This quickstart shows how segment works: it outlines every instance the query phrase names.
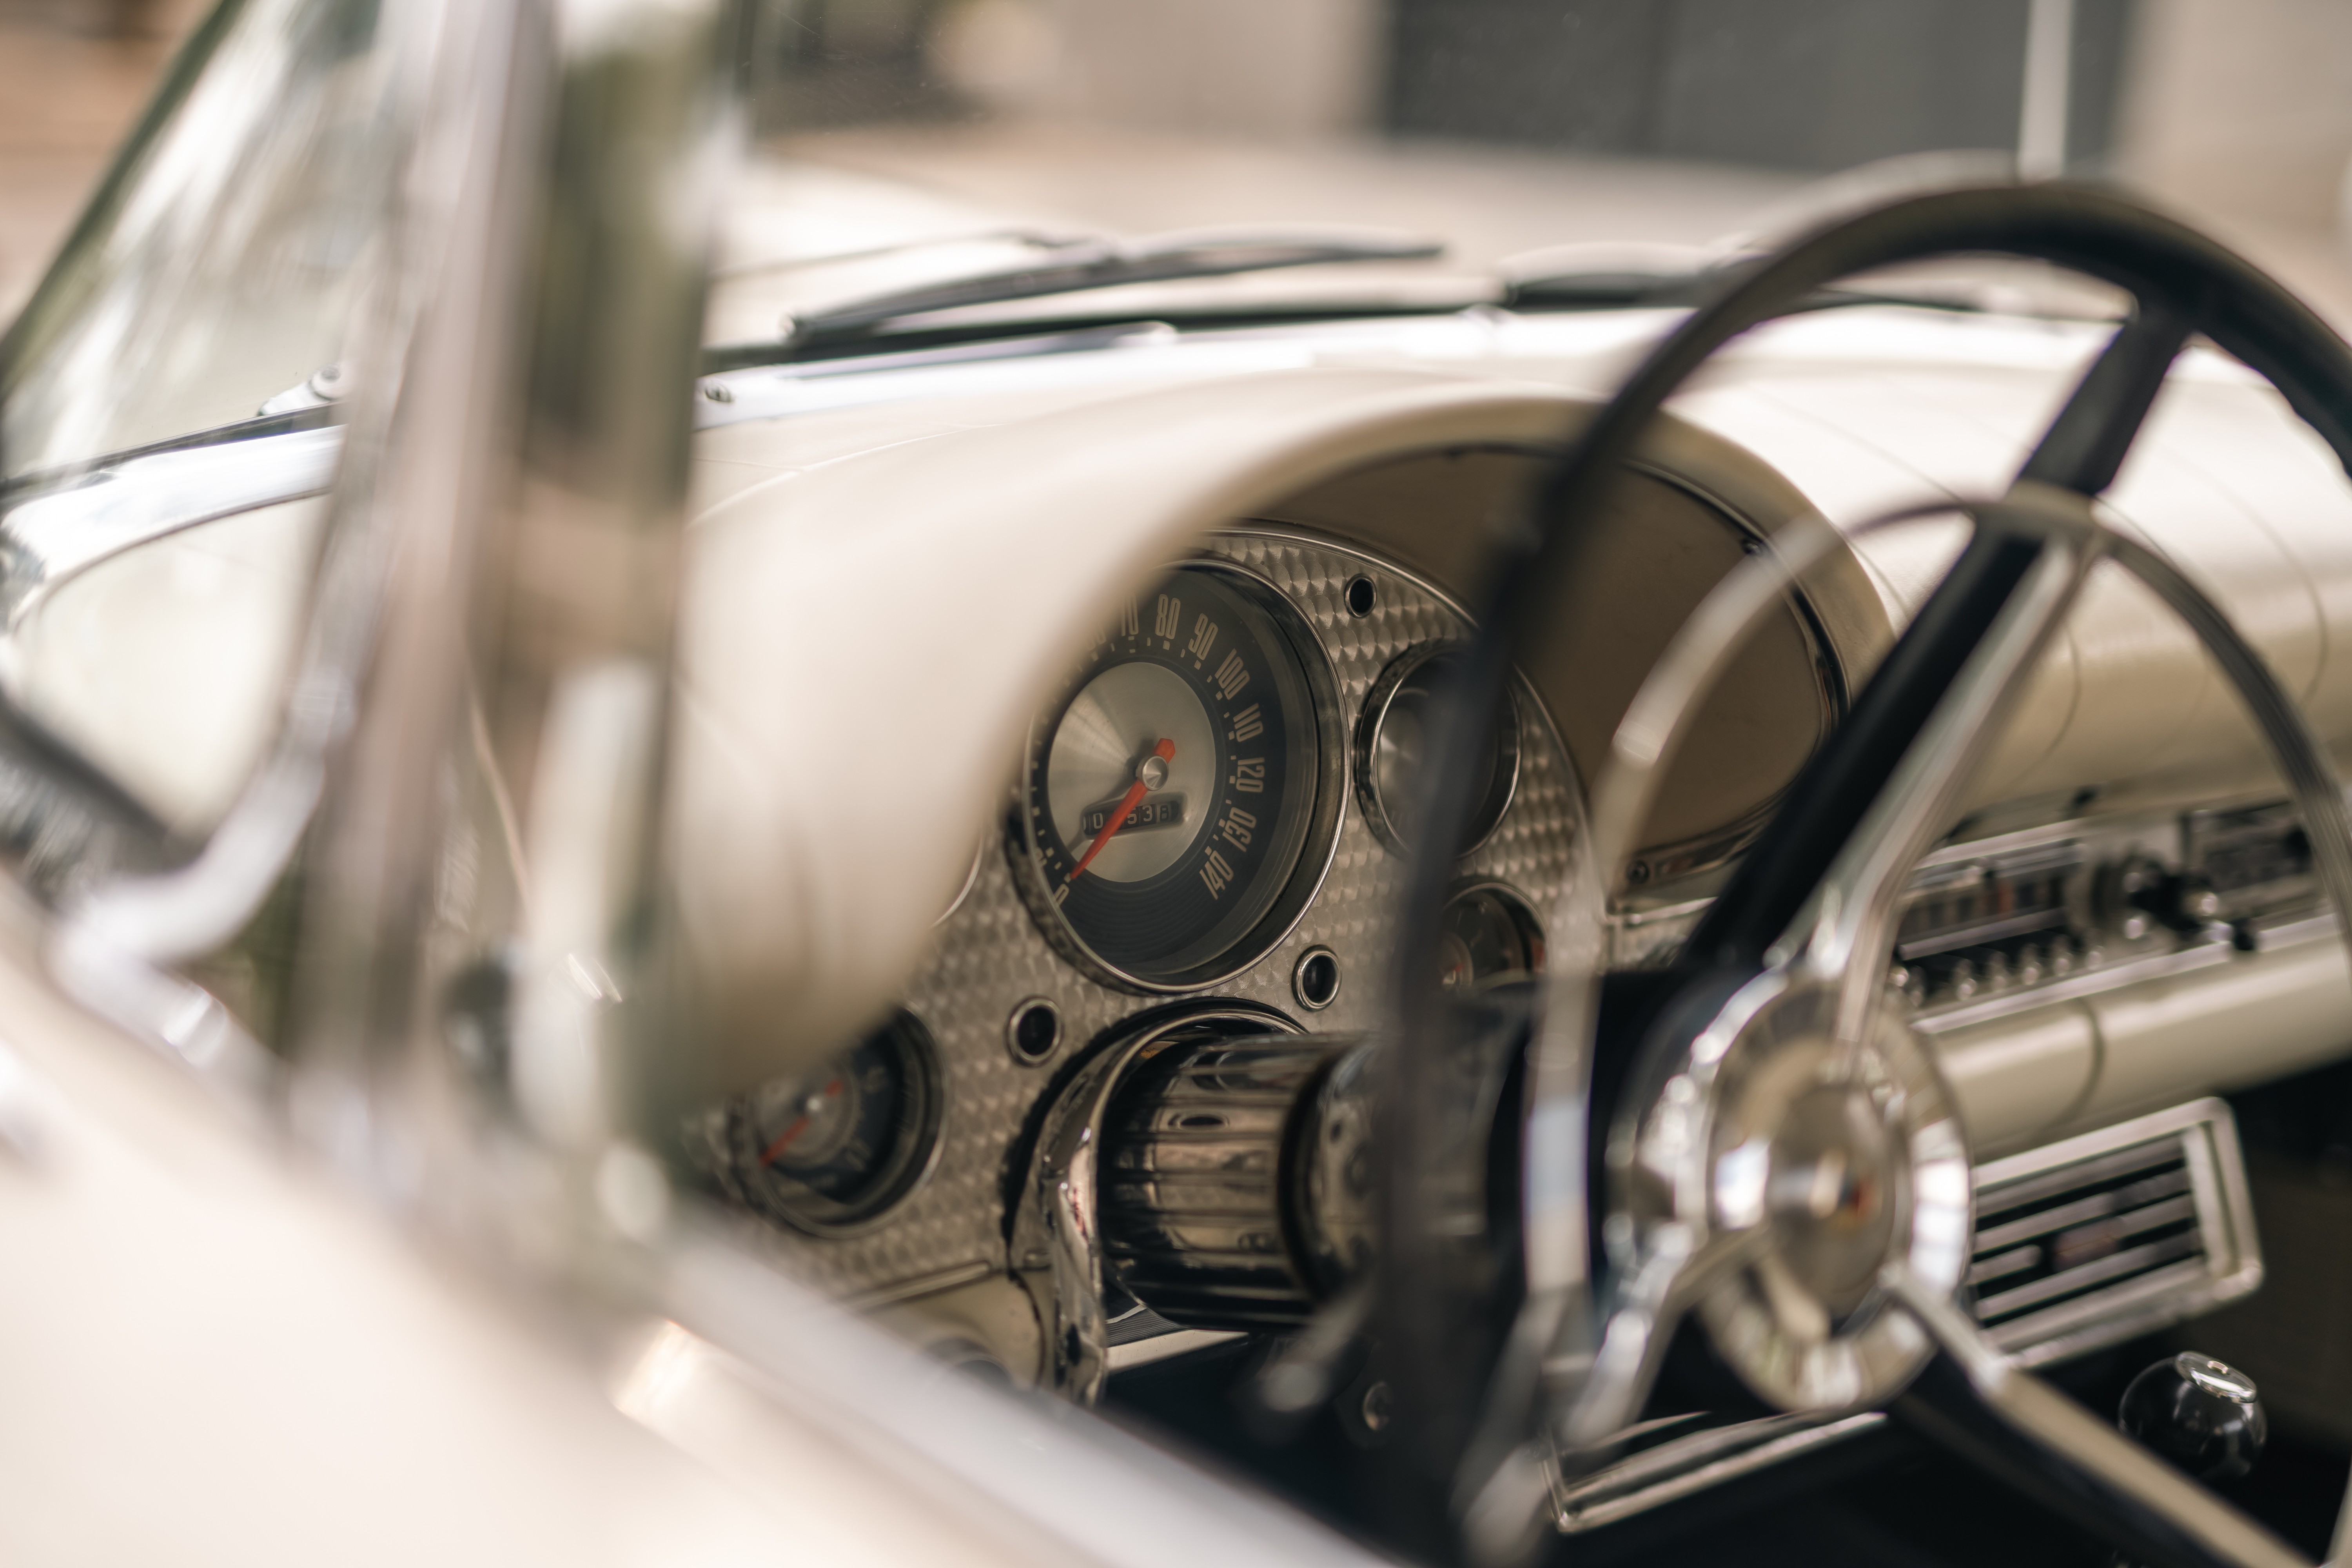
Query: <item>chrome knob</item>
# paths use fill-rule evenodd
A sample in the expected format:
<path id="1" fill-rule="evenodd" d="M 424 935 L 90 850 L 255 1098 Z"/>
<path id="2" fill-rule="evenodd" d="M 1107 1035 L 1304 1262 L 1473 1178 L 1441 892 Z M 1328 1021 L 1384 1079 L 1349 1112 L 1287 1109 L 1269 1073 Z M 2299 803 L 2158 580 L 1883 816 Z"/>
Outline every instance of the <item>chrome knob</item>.
<path id="1" fill-rule="evenodd" d="M 2252 1379 L 2216 1359 L 2185 1352 L 2147 1368 L 2127 1386 L 2119 1408 L 2118 1426 L 2127 1435 L 2187 1473 L 2207 1481 L 2228 1481 L 2247 1474 L 2259 1457 L 2266 1440 L 2268 1422 Z"/>
<path id="2" fill-rule="evenodd" d="M 1348 1045 L 1327 1037 L 1253 1034 L 1182 1039 L 1139 1063 L 1117 1090 L 1104 1129 L 1100 1215 L 1106 1263 L 1120 1288 L 1166 1319 L 1192 1327 L 1242 1329 L 1303 1325 L 1334 1284 L 1334 1260 L 1354 1251 L 1318 1220 L 1337 1163 L 1345 1184 L 1349 1150 L 1333 1146 L 1325 1126 L 1323 1081 Z M 1360 1139 L 1361 1116 L 1350 1123 L 1343 1113 L 1337 1119 L 1342 1142 Z"/>

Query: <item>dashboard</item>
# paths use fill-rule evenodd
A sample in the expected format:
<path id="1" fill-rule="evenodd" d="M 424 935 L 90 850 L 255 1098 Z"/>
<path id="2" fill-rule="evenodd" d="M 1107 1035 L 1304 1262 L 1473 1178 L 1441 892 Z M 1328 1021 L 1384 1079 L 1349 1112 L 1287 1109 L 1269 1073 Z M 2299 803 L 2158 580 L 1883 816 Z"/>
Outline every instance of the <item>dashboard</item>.
<path id="1" fill-rule="evenodd" d="M 759 790 L 727 791 L 689 750 L 681 792 L 688 913 L 756 1051 L 689 1125 L 691 1157 L 771 1255 L 948 1361 L 1089 1402 L 1237 1333 L 1304 1322 L 1355 1237 L 1334 1170 L 1289 1158 L 1301 1127 L 1364 1153 L 1346 1078 L 1391 994 L 1415 740 L 1495 529 L 1589 404 L 1556 384 L 1339 365 L 1151 386 L 1113 397 L 1060 390 L 763 414 L 810 391 L 772 370 L 737 372 L 697 447 L 707 475 L 687 683 Z M 2340 1058 L 2352 988 L 2294 818 L 2195 650 L 2144 607 L 2104 589 L 2089 595 L 1950 837 L 1915 870 L 1889 983 L 1950 1084 L 1976 1162 L 1979 1321 L 2029 1362 L 2073 1357 L 2252 1292 L 2265 1270 L 2228 1107 L 2207 1098 Z M 1988 429 L 2033 412 L 2017 377 L 1980 374 L 1925 419 L 1889 372 L 1825 372 L 1748 387 L 1735 370 L 1658 424 L 1602 521 L 1597 554 L 1520 668 L 1512 722 L 1486 763 L 1490 806 L 1459 863 L 1447 966 L 1470 985 L 1541 973 L 1583 824 L 1581 787 L 1666 642 L 1724 574 L 1817 509 L 1845 528 L 1929 492 L 1976 494 L 2016 458 Z M 1612 968 L 1668 960 L 1947 558 L 1934 539 L 1848 534 L 1853 545 L 1760 630 L 1701 710 L 1629 861 L 1605 891 Z M 2352 693 L 2285 591 L 2328 580 L 2326 476 L 2238 385 L 2196 367 L 2116 503 L 2185 561 L 2221 561 L 2188 468 L 2254 449 L 2278 558 L 2226 583 L 2276 611 L 2245 619 L 2333 735 L 2352 729 Z M 1597 1527 L 1877 1418 L 1790 1430 L 1716 1411 L 1657 1409 L 1662 1439 L 1560 1496 L 1562 1530 Z M 894 614 L 851 616 L 824 584 L 890 582 Z M 778 703 L 762 671 L 837 669 Z"/>
<path id="2" fill-rule="evenodd" d="M 888 1021 L 814 1072 L 780 1078 L 711 1111 L 699 1125 L 700 1158 L 729 1195 L 775 1223 L 776 1243 L 814 1277 L 854 1299 L 882 1301 L 949 1290 L 1006 1270 L 1008 1192 L 1041 1103 L 1106 1035 L 1139 1016 L 1240 1002 L 1319 1034 L 1350 1035 L 1376 1025 L 1385 1007 L 1426 697 L 1468 624 L 1445 594 L 1392 561 L 1297 531 L 1260 524 L 1223 532 L 1109 615 L 1100 634 L 1040 710 L 1003 821 L 977 849 L 967 882 L 938 921 L 930 952 Z M 1544 709 L 1523 689 L 1494 752 L 1483 830 L 1462 856 L 1445 936 L 1448 983 L 1474 986 L 1539 969 L 1545 928 L 1567 884 L 1583 805 L 1573 766 Z M 1140 768 L 1159 781 L 1129 805 Z"/>

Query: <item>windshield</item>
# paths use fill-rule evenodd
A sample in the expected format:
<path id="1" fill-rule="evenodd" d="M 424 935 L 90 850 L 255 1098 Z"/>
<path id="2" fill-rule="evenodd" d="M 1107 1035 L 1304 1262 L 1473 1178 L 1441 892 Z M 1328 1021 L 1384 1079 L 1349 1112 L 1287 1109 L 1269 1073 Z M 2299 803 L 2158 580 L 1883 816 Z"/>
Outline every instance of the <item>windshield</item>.
<path id="1" fill-rule="evenodd" d="M 366 368 L 352 363 L 361 324 L 388 275 L 394 178 L 413 121 L 420 8 L 376 0 L 226 0 L 195 31 L 82 219 L 0 347 L 0 688 L 11 710 L 98 767 L 163 832 L 194 842 L 228 808 L 274 733 L 310 595 L 341 447 L 338 403 Z"/>
<path id="2" fill-rule="evenodd" d="M 2214 5 L 2156 6 L 2118 0 L 1759 5 L 1577 0 L 1337 0 L 1157 6 L 1129 0 L 815 0 L 753 9 L 760 156 L 738 192 L 706 336 L 713 345 L 770 342 L 840 306 L 936 280 L 1053 264 L 1057 242 L 1217 228 L 1339 224 L 1443 241 L 1443 258 L 1303 267 L 1031 301 L 997 316 L 1279 314 L 1346 301 L 1370 309 L 1442 310 L 1517 300 L 1513 279 L 1686 272 L 1831 211 L 1931 183 L 2056 174 L 2125 183 L 2218 231 L 2324 307 L 2352 305 L 2336 222 L 2352 136 L 2344 113 L 2287 125 L 2267 84 L 2303 83 L 2302 101 L 2344 102 L 2343 86 L 2290 29 L 2231 29 Z M 2039 271 L 1943 268 L 1939 298 L 2003 309 L 2081 311 L 2086 298 Z M 1618 287 L 1591 296 L 1555 289 L 1548 303 L 1623 303 Z"/>
<path id="3" fill-rule="evenodd" d="M 400 6 L 380 11 L 380 0 L 229 0 L 196 34 L 77 232 L 0 349 L 0 464 L 13 479 L 252 418 L 268 401 L 315 405 L 330 400 L 358 301 L 383 250 L 391 175 L 400 150 L 400 50 L 386 46 Z"/>

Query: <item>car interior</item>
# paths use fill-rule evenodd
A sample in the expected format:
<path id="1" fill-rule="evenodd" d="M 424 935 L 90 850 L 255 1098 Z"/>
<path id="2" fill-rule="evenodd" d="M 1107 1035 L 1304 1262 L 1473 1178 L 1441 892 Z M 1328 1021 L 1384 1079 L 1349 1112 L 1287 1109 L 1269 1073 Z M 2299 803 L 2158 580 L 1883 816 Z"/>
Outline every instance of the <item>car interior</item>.
<path id="1" fill-rule="evenodd" d="M 0 835 L 62 986 L 490 1253 L 558 1245 L 447 1194 L 522 1187 L 523 1147 L 590 1150 L 558 1181 L 632 1245 L 690 1228 L 875 1325 L 1015 1420 L 1083 1413 L 1398 1561 L 2274 1563 L 2341 1560 L 2352 1456 L 2352 352 L 2286 287 L 2195 228 L 2090 184 L 1974 180 L 1841 207 L 1727 248 L 1554 257 L 1549 270 L 1472 275 L 1412 236 L 1311 225 L 1113 240 L 1019 229 L 878 247 L 868 289 L 813 305 L 755 265 L 670 256 L 670 293 L 466 386 L 528 386 L 527 418 L 365 393 L 392 307 L 318 256 L 374 255 L 352 190 L 397 172 L 352 129 L 408 90 L 342 20 L 270 55 L 275 12 L 227 6 L 196 51 L 284 73 L 277 118 L 189 77 L 145 146 L 236 145 L 216 183 L 124 201 L 79 239 L 0 356 Z M 724 258 L 814 209 L 891 201 L 865 173 L 781 160 L 743 174 Z M 703 1330 L 645 1289 L 659 1335 L 616 1355 L 623 1411 L 662 1435 L 660 1360 Z M 272 323 L 231 381 L 182 373 L 251 310 Z M 395 1070 L 349 1046 L 364 1005 L 429 1043 Z M 432 528 L 485 494 L 513 521 L 478 558 Z M 606 409 L 600 377 L 688 403 L 674 429 Z M 363 1110 L 383 1095 L 434 1108 L 413 1145 Z M 415 927 L 368 926 L 352 886 L 398 889 Z M 547 221 L 592 237 L 611 215 L 569 190 Z M 240 270 L 266 252 L 289 304 L 260 312 Z M 403 821 L 359 870 L 331 835 Z M 378 949 L 414 963 L 398 985 L 352 979 Z M 173 900 L 226 878 L 227 923 Z M 530 284 L 585 289 L 557 245 Z M 421 429 L 465 460 L 395 462 Z M 102 956 L 154 959 L 152 995 Z"/>

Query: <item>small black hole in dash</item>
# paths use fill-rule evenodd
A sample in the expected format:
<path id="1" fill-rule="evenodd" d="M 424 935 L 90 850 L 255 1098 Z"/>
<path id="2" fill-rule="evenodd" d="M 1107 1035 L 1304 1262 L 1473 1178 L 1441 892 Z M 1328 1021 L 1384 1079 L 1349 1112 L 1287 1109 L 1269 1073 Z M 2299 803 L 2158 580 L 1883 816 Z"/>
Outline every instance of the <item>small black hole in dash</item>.
<path id="1" fill-rule="evenodd" d="M 1016 1060 L 1024 1065 L 1036 1065 L 1051 1056 L 1059 1043 L 1060 1026 L 1058 1010 L 1050 1000 L 1034 997 L 1017 1005 L 1009 1018 L 1006 1034 L 1008 1049 Z"/>
<path id="2" fill-rule="evenodd" d="M 1369 617 L 1378 604 L 1378 592 L 1376 584 L 1368 576 L 1360 575 L 1350 579 L 1345 585 L 1343 592 L 1344 601 L 1350 615 L 1359 619 Z"/>
<path id="3" fill-rule="evenodd" d="M 1336 956 L 1328 949 L 1315 947 L 1302 956 L 1294 970 L 1294 994 L 1301 1005 L 1310 1010 L 1320 1010 L 1328 1006 L 1338 996 L 1340 986 L 1340 970 Z"/>

